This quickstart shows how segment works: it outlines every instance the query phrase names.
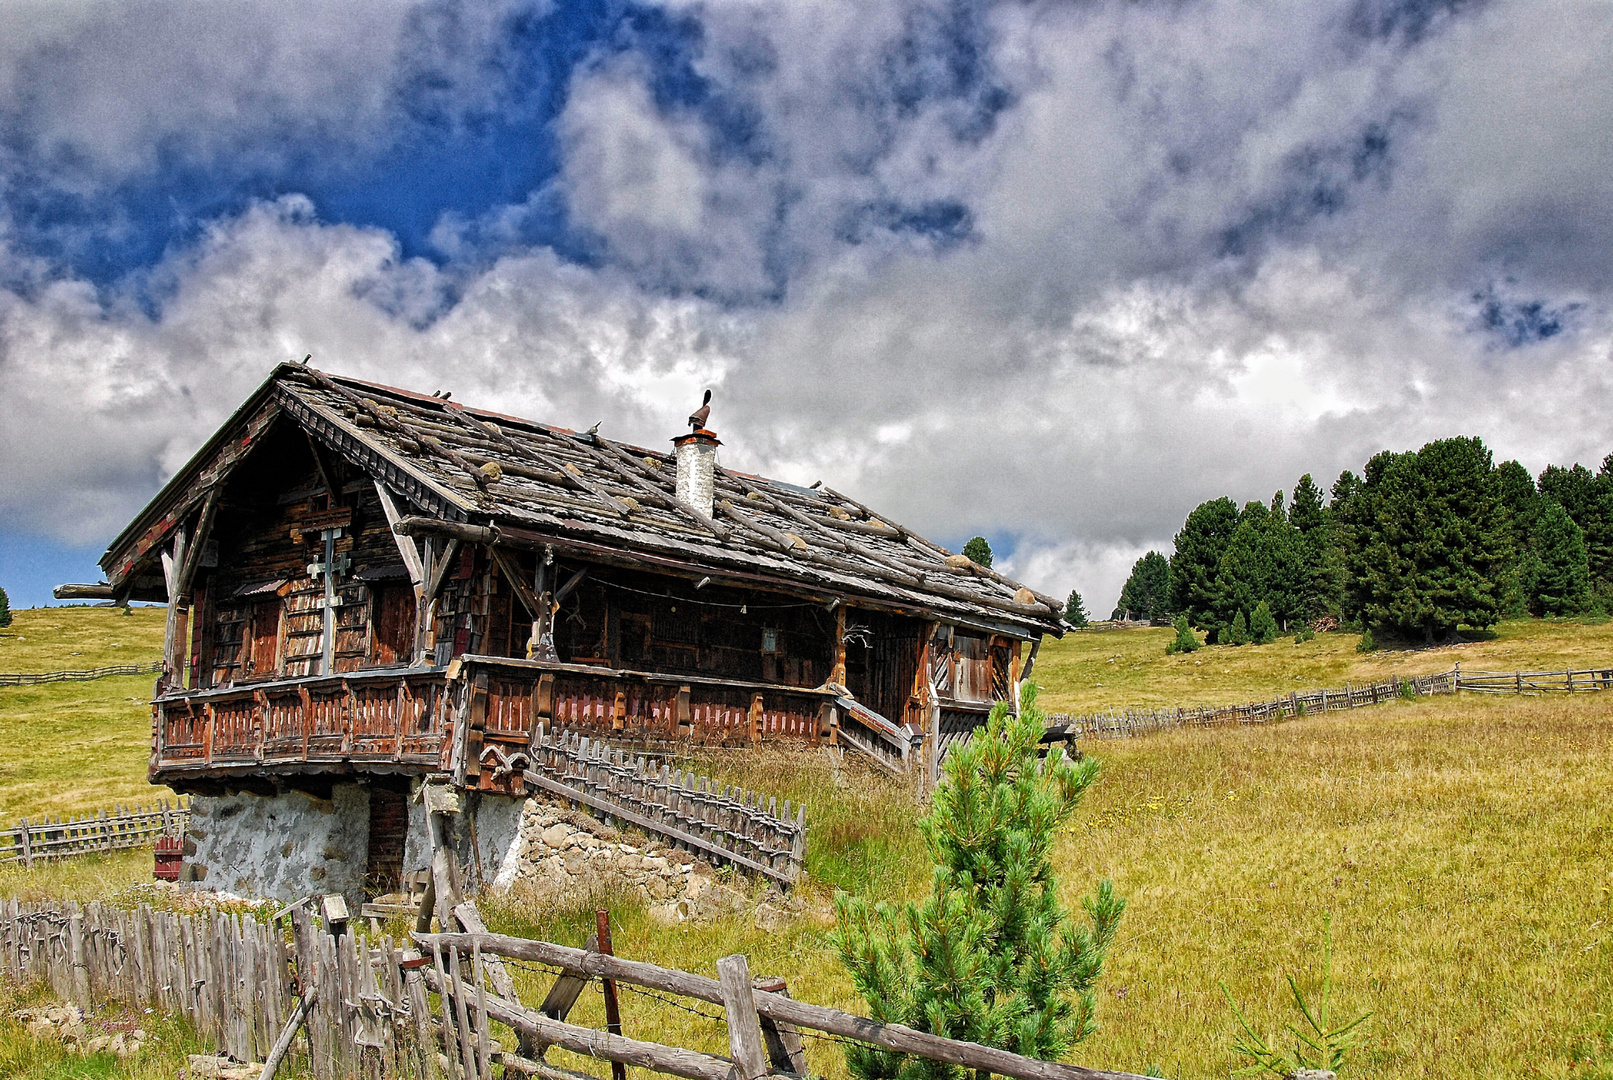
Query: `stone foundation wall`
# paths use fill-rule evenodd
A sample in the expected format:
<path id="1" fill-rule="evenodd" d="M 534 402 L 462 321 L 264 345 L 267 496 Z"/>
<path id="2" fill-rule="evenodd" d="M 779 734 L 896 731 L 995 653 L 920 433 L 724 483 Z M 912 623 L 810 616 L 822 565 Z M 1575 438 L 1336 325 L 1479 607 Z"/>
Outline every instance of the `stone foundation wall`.
<path id="1" fill-rule="evenodd" d="M 185 874 L 189 879 L 204 882 L 210 888 L 246 896 L 288 901 L 313 893 L 343 893 L 354 912 L 362 901 L 369 835 L 369 790 L 358 784 L 337 784 L 327 800 L 295 790 L 267 796 L 241 792 L 218 796 L 193 796 L 186 840 Z"/>

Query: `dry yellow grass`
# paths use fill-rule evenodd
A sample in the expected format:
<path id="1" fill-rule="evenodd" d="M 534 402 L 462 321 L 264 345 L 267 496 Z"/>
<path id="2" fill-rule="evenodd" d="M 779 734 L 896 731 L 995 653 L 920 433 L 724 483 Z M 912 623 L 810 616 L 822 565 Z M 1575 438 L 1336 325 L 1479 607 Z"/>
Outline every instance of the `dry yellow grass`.
<path id="1" fill-rule="evenodd" d="M 1059 640 L 1044 639 L 1032 673 L 1047 711 L 1079 713 L 1129 706 L 1151 707 L 1231 704 L 1268 699 L 1292 691 L 1449 670 L 1459 661 L 1466 670 L 1555 670 L 1613 664 L 1613 622 L 1526 619 L 1502 623 L 1476 641 L 1428 649 L 1387 649 L 1369 654 L 1355 652 L 1361 635 L 1331 632 L 1299 645 L 1289 636 L 1267 646 L 1212 646 L 1187 655 L 1167 656 L 1164 648 L 1176 634 L 1167 628 L 1074 631 Z"/>

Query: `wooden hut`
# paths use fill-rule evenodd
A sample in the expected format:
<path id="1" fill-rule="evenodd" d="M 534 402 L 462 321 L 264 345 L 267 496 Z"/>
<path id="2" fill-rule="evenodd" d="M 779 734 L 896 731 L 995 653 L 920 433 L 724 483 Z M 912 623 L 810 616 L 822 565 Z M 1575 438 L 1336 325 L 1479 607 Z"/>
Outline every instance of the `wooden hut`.
<path id="1" fill-rule="evenodd" d="M 579 433 L 291 364 L 279 366 L 108 548 L 102 584 L 61 586 L 57 596 L 168 603 L 165 671 L 155 690 L 151 779 L 201 796 L 274 795 L 293 789 L 328 799 L 334 785 L 361 782 L 370 790 L 368 860 L 384 874 L 402 840 L 386 835 L 413 778 L 445 774 L 470 791 L 520 797 L 519 755 L 540 726 L 589 732 L 625 744 L 755 744 L 781 738 L 840 746 L 900 775 L 933 779 L 948 742 L 979 724 L 994 700 L 1010 698 L 1044 634 L 1061 632 L 1060 603 L 951 553 L 825 486 L 807 488 L 722 469 L 715 434 L 699 425 L 675 438 L 670 452 L 620 445 L 597 433 Z"/>

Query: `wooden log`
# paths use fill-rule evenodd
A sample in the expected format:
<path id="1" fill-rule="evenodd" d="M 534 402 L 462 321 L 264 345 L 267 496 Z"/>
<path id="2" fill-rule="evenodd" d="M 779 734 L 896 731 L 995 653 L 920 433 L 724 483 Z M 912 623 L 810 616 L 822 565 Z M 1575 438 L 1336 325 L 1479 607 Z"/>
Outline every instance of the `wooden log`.
<path id="1" fill-rule="evenodd" d="M 265 1060 L 263 1069 L 258 1080 L 273 1080 L 281 1061 L 289 1050 L 299 1029 L 306 1018 L 309 1007 L 317 997 L 317 989 L 310 991 L 308 996 L 300 999 Z"/>
<path id="2" fill-rule="evenodd" d="M 692 1080 L 736 1080 L 734 1066 L 726 1060 L 694 1051 L 631 1039 L 554 1020 L 529 1010 L 519 1008 L 495 998 L 488 998 L 488 1009 L 490 1017 L 540 1041 L 579 1054 L 610 1060 Z M 446 985 L 435 972 L 427 970 L 426 979 L 440 993 Z"/>
<path id="3" fill-rule="evenodd" d="M 756 992 L 753 996 L 759 1015 L 897 1051 L 1023 1080 L 1143 1080 L 1135 1074 L 1088 1069 L 1083 1067 L 1028 1058 L 992 1047 L 939 1037 L 896 1024 L 889 1024 L 770 993 Z M 719 1005 L 725 1002 L 717 979 L 650 964 L 592 953 L 547 942 L 491 934 L 478 936 L 485 950 L 512 958 L 576 969 L 594 977 L 606 977 Z M 416 935 L 416 940 L 427 946 L 469 948 L 472 935 Z M 508 1022 L 490 1005 L 490 1014 L 503 1022 Z"/>

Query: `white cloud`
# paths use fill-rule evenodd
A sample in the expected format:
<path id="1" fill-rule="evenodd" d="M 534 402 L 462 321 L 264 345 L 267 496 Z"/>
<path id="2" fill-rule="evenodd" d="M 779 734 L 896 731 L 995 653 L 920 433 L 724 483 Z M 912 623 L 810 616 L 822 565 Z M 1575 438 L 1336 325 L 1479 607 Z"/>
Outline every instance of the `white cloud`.
<path id="1" fill-rule="evenodd" d="M 558 182 L 482 223 L 506 253 L 483 263 L 456 221 L 440 228 L 448 267 L 403 259 L 386 233 L 326 224 L 294 196 L 225 220 L 154 270 L 160 306 L 137 307 L 135 286 L 99 292 L 48 267 L 0 257 L 15 288 L 0 294 L 0 390 L 17 420 L 0 429 L 0 506 L 29 529 L 105 537 L 278 360 L 310 352 L 333 369 L 454 394 L 458 399 L 659 444 L 712 384 L 726 463 L 806 482 L 822 478 L 934 537 L 1014 536 L 1012 568 L 1048 592 L 1080 587 L 1094 613 L 1106 615 L 1133 560 L 1150 546 L 1164 550 L 1191 506 L 1218 495 L 1264 500 L 1310 471 L 1323 486 L 1376 451 L 1469 432 L 1528 464 L 1598 460 L 1612 447 L 1613 295 L 1605 258 L 1613 217 L 1613 6 L 1518 0 L 1436 20 L 1423 38 L 1356 33 L 1357 5 L 1201 0 L 1183 4 L 1010 5 L 962 29 L 926 3 L 701 4 L 682 9 L 703 27 L 696 65 L 710 106 L 657 104 L 645 56 L 596 59 L 577 69 L 558 128 L 565 157 Z M 374 126 L 381 100 L 310 74 L 267 105 L 239 90 L 275 66 L 233 65 L 200 83 L 223 90 L 165 109 L 153 84 L 178 77 L 159 67 L 133 74 L 128 132 L 86 116 L 123 85 L 72 66 L 84 88 L 34 82 L 20 46 L 0 61 L 20 111 L 53 145 L 131 169 L 168 136 L 220 145 L 306 106 L 309 124 Z M 1480 327 L 1474 297 L 1502 281 L 1506 298 L 1579 307 L 1562 333 L 1513 349 Z M 549 249 L 520 249 L 518 220 L 558 199 L 601 244 L 598 266 L 567 265 Z M 125 23 L 96 17 L 29 41 L 101 41 Z M 330 44 L 344 79 L 370 61 Z M 318 59 L 322 45 L 279 46 L 271 54 Z M 402 63 L 390 45 L 376 48 L 377 72 Z M 376 13 L 376 41 L 395 42 L 395 23 Z M 201 52 L 227 52 L 231 37 L 214 35 Z"/>

